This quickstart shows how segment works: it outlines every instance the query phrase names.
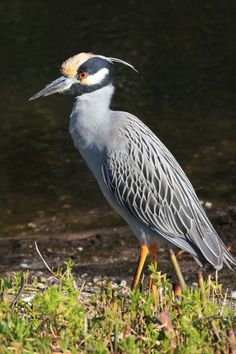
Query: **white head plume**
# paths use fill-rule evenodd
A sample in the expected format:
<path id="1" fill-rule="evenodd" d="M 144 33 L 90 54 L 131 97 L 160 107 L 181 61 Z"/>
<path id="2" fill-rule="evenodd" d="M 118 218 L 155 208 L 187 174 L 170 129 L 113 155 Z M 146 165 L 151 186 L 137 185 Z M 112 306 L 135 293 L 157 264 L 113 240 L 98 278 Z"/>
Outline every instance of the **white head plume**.
<path id="1" fill-rule="evenodd" d="M 138 70 L 131 64 L 121 59 L 112 57 L 107 57 L 100 55 L 96 55 L 96 56 L 107 60 L 111 62 L 112 63 L 119 63 L 125 65 L 129 67 L 133 70 L 138 73 Z"/>
<path id="2" fill-rule="evenodd" d="M 108 58 L 112 63 L 115 62 L 125 65 L 129 67 L 133 70 L 138 73 L 138 70 L 131 64 L 121 59 L 112 57 L 108 57 Z"/>

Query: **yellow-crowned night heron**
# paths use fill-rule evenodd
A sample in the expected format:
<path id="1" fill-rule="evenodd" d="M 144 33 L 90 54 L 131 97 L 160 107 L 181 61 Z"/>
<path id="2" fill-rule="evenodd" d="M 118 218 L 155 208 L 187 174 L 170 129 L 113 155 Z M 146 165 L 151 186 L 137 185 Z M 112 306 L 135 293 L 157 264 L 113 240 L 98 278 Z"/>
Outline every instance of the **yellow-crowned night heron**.
<path id="1" fill-rule="evenodd" d="M 89 53 L 81 53 L 70 58 L 63 63 L 61 69 L 61 76 L 32 97 L 31 100 L 56 93 L 68 93 L 75 96 L 75 102 L 70 119 L 70 131 L 75 145 L 78 149 L 95 176 L 104 195 L 113 208 L 125 219 L 140 242 L 140 257 L 133 283 L 133 288 L 137 285 L 146 257 L 150 253 L 155 264 L 157 245 L 171 243 L 190 253 L 200 266 L 208 265 L 217 270 L 221 269 L 224 263 L 229 267 L 236 265 L 236 261 L 228 251 L 214 229 L 205 213 L 191 184 L 182 169 L 173 156 L 149 128 L 136 117 L 129 113 L 110 110 L 110 103 L 115 90 L 115 77 L 112 64 L 117 61 L 134 69 L 132 65 L 119 59 L 106 57 Z"/>

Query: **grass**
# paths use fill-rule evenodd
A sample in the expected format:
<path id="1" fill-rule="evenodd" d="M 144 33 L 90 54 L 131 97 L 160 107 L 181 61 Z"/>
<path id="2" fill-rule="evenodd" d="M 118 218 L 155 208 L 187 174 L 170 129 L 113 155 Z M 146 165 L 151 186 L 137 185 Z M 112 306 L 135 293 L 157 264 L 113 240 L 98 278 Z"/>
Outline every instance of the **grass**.
<path id="1" fill-rule="evenodd" d="M 158 296 L 154 298 L 147 289 L 131 292 L 128 288 L 106 281 L 98 282 L 93 294 L 87 292 L 88 287 L 85 283 L 77 287 L 72 271 L 73 264 L 68 262 L 65 267 L 53 274 L 58 278 L 53 285 L 45 285 L 45 289 L 40 289 L 37 281 L 30 282 L 28 273 L 22 274 L 14 273 L 0 280 L 0 353 L 86 353 L 177 353 L 236 353 L 236 344 L 234 334 L 236 329 L 235 306 L 232 301 L 226 300 L 228 294 L 224 294 L 217 278 L 213 281 L 210 276 L 205 282 L 199 273 L 199 286 L 182 288 L 178 284 L 173 288 L 166 275 L 149 268 L 158 289 Z"/>

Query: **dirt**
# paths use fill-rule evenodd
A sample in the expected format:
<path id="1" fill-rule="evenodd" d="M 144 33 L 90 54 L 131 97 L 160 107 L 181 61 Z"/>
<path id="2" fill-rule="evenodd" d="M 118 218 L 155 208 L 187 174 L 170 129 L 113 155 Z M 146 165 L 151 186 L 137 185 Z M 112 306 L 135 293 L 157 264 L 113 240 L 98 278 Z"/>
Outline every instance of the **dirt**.
<path id="1" fill-rule="evenodd" d="M 48 275 L 47 271 L 36 251 L 35 244 L 36 240 L 40 251 L 50 266 L 55 269 L 69 259 L 73 260 L 76 264 L 74 270 L 75 274 L 87 280 L 92 280 L 97 277 L 101 276 L 112 280 L 118 283 L 125 279 L 129 285 L 135 270 L 139 254 L 139 247 L 137 239 L 133 236 L 128 226 L 120 226 L 116 228 L 101 228 L 93 229 L 77 233 L 62 233 L 48 234 L 34 233 L 30 232 L 18 235 L 6 236 L 0 238 L 0 274 L 6 274 L 11 271 L 17 271 L 30 270 L 31 274 Z M 220 236 L 227 246 L 231 247 L 232 252 L 236 257 L 236 206 L 223 209 L 212 209 L 208 210 L 208 214 Z M 196 282 L 197 276 L 198 266 L 192 258 L 186 254 L 180 257 L 179 262 L 185 278 L 187 282 Z M 158 264 L 158 269 L 167 272 L 168 276 L 175 281 L 175 276 L 170 261 L 168 250 L 159 249 Z M 225 267 L 220 273 L 219 277 L 223 284 L 231 289 L 236 289 L 236 275 Z M 146 264 L 144 273 L 148 274 L 148 268 Z M 206 276 L 210 270 L 203 270 Z M 57 224 L 56 230 L 60 230 Z"/>

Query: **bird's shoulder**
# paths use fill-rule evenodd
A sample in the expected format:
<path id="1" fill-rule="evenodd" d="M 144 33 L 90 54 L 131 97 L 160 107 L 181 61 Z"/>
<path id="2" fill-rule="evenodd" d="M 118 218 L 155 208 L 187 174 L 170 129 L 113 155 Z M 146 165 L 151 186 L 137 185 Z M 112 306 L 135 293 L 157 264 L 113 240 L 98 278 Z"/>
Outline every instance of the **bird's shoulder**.
<path id="1" fill-rule="evenodd" d="M 182 170 L 175 158 L 157 136 L 138 118 L 130 113 L 121 111 L 112 111 L 111 116 L 112 126 L 111 135 L 114 135 L 114 139 L 111 139 L 112 144 L 111 153 L 124 153 L 125 157 L 132 160 L 136 153 L 137 157 L 146 159 L 146 163 L 150 162 L 153 167 L 158 168 L 161 162 L 163 168 L 168 168 L 168 166 L 182 171 Z M 118 151 L 120 147 L 121 151 Z"/>

